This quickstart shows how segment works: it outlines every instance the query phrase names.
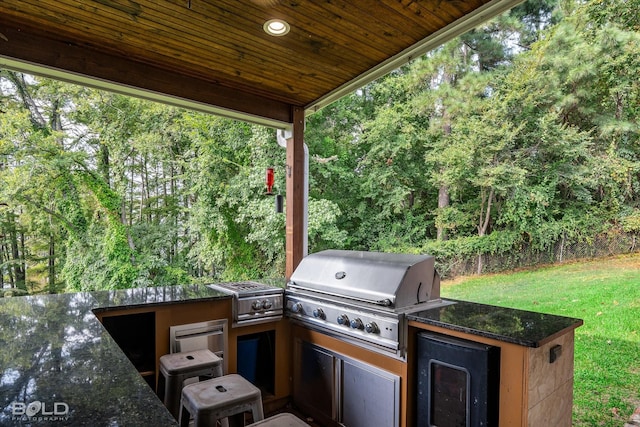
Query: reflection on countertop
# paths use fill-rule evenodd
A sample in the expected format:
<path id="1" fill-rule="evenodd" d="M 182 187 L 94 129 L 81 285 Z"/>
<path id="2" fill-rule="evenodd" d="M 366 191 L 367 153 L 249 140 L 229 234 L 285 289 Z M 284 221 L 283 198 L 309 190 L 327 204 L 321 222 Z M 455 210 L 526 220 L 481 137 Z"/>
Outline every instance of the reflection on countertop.
<path id="1" fill-rule="evenodd" d="M 583 321 L 579 319 L 554 315 L 456 300 L 446 300 L 454 303 L 438 307 L 408 314 L 407 319 L 448 329 L 529 347 L 538 347 L 569 331 L 582 325 Z"/>
<path id="2" fill-rule="evenodd" d="M 201 301 L 211 299 L 229 298 L 229 295 L 201 285 L 183 285 L 181 286 L 170 286 L 126 289 L 122 290 L 98 291 L 91 292 L 97 303 L 96 310 L 105 310 L 116 309 L 124 307 L 131 308 L 152 304 L 171 304 L 182 303 L 197 300 Z"/>
<path id="3" fill-rule="evenodd" d="M 204 286 L 189 285 L 183 286 L 148 288 L 81 293 L 0 298 L 0 425 L 38 425 L 111 426 L 120 425 L 153 426 L 177 425 L 174 419 L 94 315 L 94 311 L 154 304 L 170 304 L 196 300 L 230 298 Z"/>

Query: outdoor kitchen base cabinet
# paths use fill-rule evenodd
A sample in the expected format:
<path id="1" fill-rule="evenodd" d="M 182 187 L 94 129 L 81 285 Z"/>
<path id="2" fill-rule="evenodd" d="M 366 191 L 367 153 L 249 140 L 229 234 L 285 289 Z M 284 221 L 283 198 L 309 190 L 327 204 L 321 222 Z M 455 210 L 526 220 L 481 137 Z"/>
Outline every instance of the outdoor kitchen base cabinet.
<path id="1" fill-rule="evenodd" d="M 498 400 L 498 427 L 528 427 L 547 426 L 568 427 L 572 424 L 574 329 L 582 323 L 574 319 L 530 312 L 519 312 L 509 309 L 486 306 L 481 306 L 480 310 L 497 311 L 499 319 L 507 318 L 504 314 L 523 316 L 521 324 L 536 329 L 536 321 L 553 326 L 542 330 L 546 333 L 551 333 L 550 337 L 539 340 L 531 346 L 492 337 L 487 337 L 455 330 L 414 320 L 409 320 L 409 345 L 418 355 L 419 335 L 423 333 L 449 337 L 453 340 L 478 344 L 488 347 L 498 347 L 500 351 L 500 366 Z M 407 403 L 408 419 L 407 426 L 423 426 L 424 421 L 418 419 L 418 392 L 420 372 L 418 356 L 408 359 L 407 387 L 410 390 Z M 469 315 L 469 303 L 458 303 L 458 315 Z M 448 320 L 454 319 L 458 324 L 459 319 L 455 319 L 449 314 Z M 439 310 L 440 315 L 447 310 Z M 460 363 L 450 362 L 452 366 Z"/>
<path id="2" fill-rule="evenodd" d="M 500 370 L 500 347 L 493 346 L 426 332 L 418 333 L 417 346 L 417 427 L 462 427 L 481 426 L 494 427 L 498 425 L 498 417 Z"/>
<path id="3" fill-rule="evenodd" d="M 111 316 L 103 316 L 101 320 L 105 328 L 109 333 L 128 358 L 147 382 L 151 388 L 155 388 L 156 375 L 155 366 L 155 312 L 143 312 L 132 314 L 123 314 Z"/>
<path id="4" fill-rule="evenodd" d="M 394 374 L 371 365 L 296 338 L 294 352 L 294 366 L 293 399 L 295 405 L 322 425 L 342 425 L 348 427 L 398 427 L 400 418 L 400 377 Z"/>

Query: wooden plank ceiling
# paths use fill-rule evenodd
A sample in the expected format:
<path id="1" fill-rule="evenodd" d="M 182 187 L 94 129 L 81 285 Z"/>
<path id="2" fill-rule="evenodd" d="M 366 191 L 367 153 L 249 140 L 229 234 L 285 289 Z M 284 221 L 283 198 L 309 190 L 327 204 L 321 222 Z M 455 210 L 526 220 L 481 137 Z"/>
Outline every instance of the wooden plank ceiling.
<path id="1" fill-rule="evenodd" d="M 312 111 L 420 54 L 516 4 L 519 0 L 166 0 L 1 0 L 0 5 L 0 66 L 30 70 L 35 65 L 46 76 L 48 70 L 71 72 L 70 76 L 83 76 L 194 102 L 265 119 L 266 123 L 290 123 L 292 106 Z M 262 25 L 271 18 L 285 19 L 292 28 L 287 35 L 279 37 L 266 35 Z"/>

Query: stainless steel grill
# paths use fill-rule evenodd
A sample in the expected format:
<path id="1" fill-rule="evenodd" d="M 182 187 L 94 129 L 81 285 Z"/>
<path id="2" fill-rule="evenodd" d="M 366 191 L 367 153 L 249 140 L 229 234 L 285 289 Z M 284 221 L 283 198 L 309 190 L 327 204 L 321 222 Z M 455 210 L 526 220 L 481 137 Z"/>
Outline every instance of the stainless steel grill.
<path id="1" fill-rule="evenodd" d="M 283 315 L 283 289 L 279 287 L 273 286 L 267 284 L 250 281 L 243 282 L 225 282 L 206 285 L 213 289 L 232 295 L 233 297 L 232 313 L 233 317 L 232 327 L 241 326 L 247 324 L 252 324 L 280 320 Z"/>
<path id="2" fill-rule="evenodd" d="M 388 355 L 405 358 L 406 342 L 406 313 L 421 310 L 433 306 L 447 304 L 440 299 L 440 280 L 435 268 L 434 256 L 355 251 L 329 250 L 309 255 L 304 258 L 292 275 L 285 291 L 286 316 L 306 326 Z"/>

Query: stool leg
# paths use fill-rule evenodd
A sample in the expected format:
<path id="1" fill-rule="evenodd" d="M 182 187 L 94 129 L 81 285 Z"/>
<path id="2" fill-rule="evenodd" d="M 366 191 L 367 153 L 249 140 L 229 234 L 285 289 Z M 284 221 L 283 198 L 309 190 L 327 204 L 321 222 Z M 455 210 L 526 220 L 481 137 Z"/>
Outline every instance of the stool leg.
<path id="1" fill-rule="evenodd" d="M 180 399 L 184 379 L 180 376 L 171 376 L 165 379 L 165 388 L 164 403 L 177 421 L 179 419 L 180 409 L 181 404 Z"/>
<path id="2" fill-rule="evenodd" d="M 157 393 L 157 394 L 160 400 L 164 402 L 165 390 L 165 377 L 164 375 L 161 371 L 158 378 Z"/>
<path id="3" fill-rule="evenodd" d="M 219 377 L 223 376 L 223 371 L 222 366 L 223 365 L 219 364 L 214 367 L 214 377 Z"/>
<path id="4" fill-rule="evenodd" d="M 245 425 L 245 416 L 243 411 L 242 413 L 231 415 L 228 417 L 223 419 L 229 424 L 226 424 L 230 427 L 244 427 Z"/>
<path id="5" fill-rule="evenodd" d="M 179 425 L 182 427 L 188 427 L 190 419 L 190 414 L 184 405 L 181 403 L 180 407 L 179 416 Z"/>
<path id="6" fill-rule="evenodd" d="M 198 411 L 197 410 L 193 417 L 194 419 L 194 424 L 193 422 L 194 427 L 213 427 L 217 426 L 217 419 L 214 415 L 210 416 L 200 416 Z M 186 426 L 182 426 L 180 427 L 184 427 Z"/>
<path id="7" fill-rule="evenodd" d="M 264 419 L 263 407 L 262 404 L 261 399 L 258 399 L 252 406 L 252 411 L 253 421 L 254 423 L 260 421 Z"/>

